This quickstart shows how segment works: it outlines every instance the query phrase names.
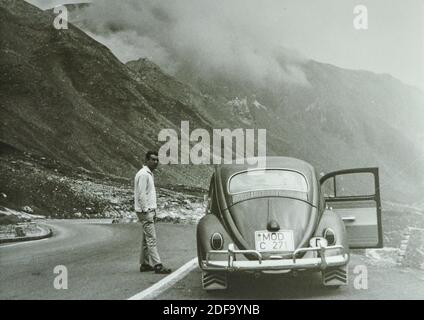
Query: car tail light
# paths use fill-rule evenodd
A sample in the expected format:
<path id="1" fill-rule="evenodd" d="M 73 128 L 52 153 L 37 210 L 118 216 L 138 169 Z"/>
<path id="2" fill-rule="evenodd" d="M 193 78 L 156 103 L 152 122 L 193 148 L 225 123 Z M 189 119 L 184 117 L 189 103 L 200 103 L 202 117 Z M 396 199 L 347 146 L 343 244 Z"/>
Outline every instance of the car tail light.
<path id="1" fill-rule="evenodd" d="M 327 241 L 330 246 L 335 244 L 336 242 L 336 237 L 335 232 L 330 228 L 324 229 L 323 236 Z"/>
<path id="2" fill-rule="evenodd" d="M 217 232 L 211 236 L 210 243 L 213 250 L 220 250 L 222 249 L 224 244 L 224 240 L 222 234 Z"/>

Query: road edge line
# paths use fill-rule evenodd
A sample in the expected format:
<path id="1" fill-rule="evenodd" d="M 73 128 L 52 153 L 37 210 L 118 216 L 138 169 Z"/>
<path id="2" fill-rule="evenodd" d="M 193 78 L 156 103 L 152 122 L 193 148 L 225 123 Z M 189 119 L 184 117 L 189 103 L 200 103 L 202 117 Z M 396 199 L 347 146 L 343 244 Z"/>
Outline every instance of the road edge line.
<path id="1" fill-rule="evenodd" d="M 177 270 L 164 278 L 152 286 L 138 293 L 127 299 L 128 300 L 151 300 L 158 296 L 158 295 L 166 290 L 183 278 L 197 266 L 197 257 L 196 257 L 186 263 L 181 267 Z"/>
<path id="2" fill-rule="evenodd" d="M 45 233 L 40 235 L 32 236 L 26 236 L 14 238 L 0 238 L 0 244 L 10 243 L 14 244 L 27 242 L 41 240 L 47 239 L 53 236 L 53 230 L 50 228 L 46 226 L 39 224 L 38 227 L 42 229 Z"/>

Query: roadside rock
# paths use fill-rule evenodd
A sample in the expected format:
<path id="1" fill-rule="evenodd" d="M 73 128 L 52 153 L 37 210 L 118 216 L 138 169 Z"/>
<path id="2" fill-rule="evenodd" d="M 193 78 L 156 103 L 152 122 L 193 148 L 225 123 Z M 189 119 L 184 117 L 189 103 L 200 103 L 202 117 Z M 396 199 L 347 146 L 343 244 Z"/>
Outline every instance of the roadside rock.
<path id="1" fill-rule="evenodd" d="M 424 228 L 416 228 L 410 227 L 409 232 L 410 236 L 407 242 L 403 244 L 405 248 L 404 252 L 404 256 L 401 262 L 401 265 L 404 266 L 416 268 L 424 270 Z"/>
<path id="2" fill-rule="evenodd" d="M 377 249 L 366 249 L 365 252 L 365 256 L 370 259 L 370 264 L 374 265 L 381 266 L 393 267 L 397 265 L 397 261 L 400 249 L 399 248 L 387 247 L 383 247 L 385 248 Z"/>
<path id="3" fill-rule="evenodd" d="M 22 212 L 23 211 L 27 213 L 31 214 L 33 213 L 33 209 L 29 206 L 25 206 L 22 208 Z"/>
<path id="4" fill-rule="evenodd" d="M 76 212 L 75 214 L 74 212 L 74 217 L 77 218 L 81 218 L 82 217 L 82 213 L 80 212 Z"/>

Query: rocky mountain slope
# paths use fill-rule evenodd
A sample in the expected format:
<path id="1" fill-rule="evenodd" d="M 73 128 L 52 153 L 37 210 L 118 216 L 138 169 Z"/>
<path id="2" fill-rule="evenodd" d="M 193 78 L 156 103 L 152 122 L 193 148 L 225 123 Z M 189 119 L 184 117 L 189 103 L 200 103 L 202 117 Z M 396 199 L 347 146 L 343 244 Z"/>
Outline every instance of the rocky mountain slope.
<path id="1" fill-rule="evenodd" d="M 424 95 L 418 90 L 403 84 L 390 76 L 378 75 L 364 71 L 350 71 L 313 61 L 309 61 L 302 66 L 309 82 L 307 86 L 284 84 L 277 88 L 271 86 L 262 87 L 248 81 L 225 80 L 216 78 L 200 79 L 196 75 L 186 71 L 176 76 L 185 86 L 178 82 L 178 90 L 173 77 L 162 75 L 159 68 L 146 59 L 126 63 L 130 68 L 142 75 L 144 79 L 163 94 L 171 93 L 173 97 L 182 101 L 190 101 L 211 116 L 218 125 L 226 125 L 231 128 L 267 128 L 268 155 L 288 155 L 308 160 L 321 172 L 325 172 L 354 167 L 379 166 L 381 175 L 382 198 L 408 203 L 417 201 L 424 190 L 424 153 L 419 147 L 424 139 L 420 124 L 424 118 Z M 209 104 L 209 110 L 192 97 L 204 97 Z"/>
<path id="2" fill-rule="evenodd" d="M 9 146 L 1 145 L 2 156 L 0 158 L 0 225 L 18 222 L 23 219 L 32 218 L 23 213 L 19 215 L 6 213 L 12 212 L 6 208 L 13 208 L 22 212 L 47 216 L 53 218 L 109 218 L 122 219 L 126 221 L 137 220 L 133 210 L 133 190 L 131 179 L 106 174 L 66 165 L 56 160 L 48 158 L 27 152 L 21 152 Z M 204 190 L 180 185 L 166 185 L 157 187 L 158 195 L 158 219 L 163 221 L 191 223 L 195 221 L 205 212 L 204 201 Z"/>
<path id="3" fill-rule="evenodd" d="M 183 104 L 169 96 L 161 95 L 138 78 L 105 47 L 89 37 L 83 32 L 71 25 L 68 30 L 57 30 L 53 28 L 53 16 L 23 1 L 0 3 L 0 74 L 1 128 L 1 141 L 19 150 L 40 154 L 68 165 L 120 176 L 132 177 L 142 164 L 146 150 L 158 148 L 161 144 L 157 139 L 159 131 L 168 127 L 179 131 L 180 119 L 189 120 L 192 127 L 210 128 L 210 121 L 198 113 L 195 105 Z M 165 183 L 183 180 L 194 185 L 199 183 L 199 176 L 195 173 L 186 175 L 187 167 L 163 168 L 164 174 L 158 173 L 159 181 Z"/>
<path id="4" fill-rule="evenodd" d="M 43 156 L 70 167 L 110 176 L 120 176 L 130 180 L 142 164 L 144 151 L 162 146 L 157 137 L 161 129 L 170 128 L 178 132 L 181 120 L 190 120 L 190 128 L 204 128 L 210 132 L 213 128 L 267 128 L 267 154 L 299 157 L 312 163 L 321 171 L 363 166 L 377 166 L 381 167 L 382 196 L 389 200 L 419 202 L 424 186 L 422 151 L 417 147 L 423 138 L 420 125 L 423 115 L 424 97 L 422 93 L 386 75 L 377 75 L 369 72 L 347 70 L 309 60 L 300 62 L 298 67 L 304 74 L 308 84 L 287 82 L 257 83 L 255 79 L 229 78 L 219 72 L 202 79 L 189 61 L 172 76 L 166 74 L 156 65 L 145 58 L 123 64 L 104 46 L 73 25 L 67 30 L 55 30 L 52 25 L 54 16 L 22 1 L 0 3 L 0 80 L 1 142 L 18 150 Z M 205 188 L 212 169 L 207 166 L 174 166 L 162 166 L 157 175 L 158 184 L 183 184 Z"/>

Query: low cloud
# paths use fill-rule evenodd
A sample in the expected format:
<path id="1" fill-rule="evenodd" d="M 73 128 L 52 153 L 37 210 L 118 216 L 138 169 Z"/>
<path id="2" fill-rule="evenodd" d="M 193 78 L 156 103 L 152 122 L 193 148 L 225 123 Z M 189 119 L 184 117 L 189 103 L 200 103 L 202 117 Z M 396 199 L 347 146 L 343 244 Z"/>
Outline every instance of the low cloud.
<path id="1" fill-rule="evenodd" d="M 126 0 L 122 1 L 108 0 L 94 0 L 92 5 L 79 11 L 77 24 L 98 41 L 108 46 L 122 62 L 145 57 L 156 63 L 168 73 L 173 74 L 188 69 L 197 73 L 203 78 L 220 76 L 252 79 L 259 83 L 273 81 L 277 83 L 286 82 L 306 85 L 307 80 L 301 66 L 306 60 L 296 52 L 289 50 L 282 45 L 278 29 L 278 17 L 274 14 L 283 8 L 280 1 L 272 1 L 265 6 L 258 2 L 237 0 L 229 1 L 183 0 Z"/>

